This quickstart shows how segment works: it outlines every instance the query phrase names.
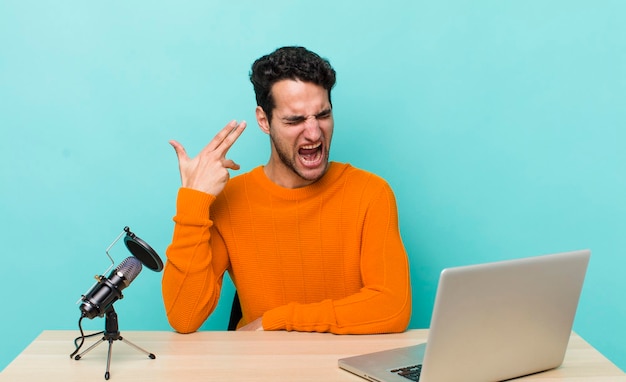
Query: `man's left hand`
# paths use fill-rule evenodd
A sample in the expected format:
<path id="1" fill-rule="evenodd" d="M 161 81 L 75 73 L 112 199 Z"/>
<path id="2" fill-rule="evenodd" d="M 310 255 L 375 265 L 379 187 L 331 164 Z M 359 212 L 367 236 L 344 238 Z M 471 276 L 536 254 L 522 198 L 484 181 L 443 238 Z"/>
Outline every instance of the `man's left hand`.
<path id="1" fill-rule="evenodd" d="M 262 324 L 262 317 L 259 317 L 259 318 L 236 330 L 241 331 L 264 331 Z"/>

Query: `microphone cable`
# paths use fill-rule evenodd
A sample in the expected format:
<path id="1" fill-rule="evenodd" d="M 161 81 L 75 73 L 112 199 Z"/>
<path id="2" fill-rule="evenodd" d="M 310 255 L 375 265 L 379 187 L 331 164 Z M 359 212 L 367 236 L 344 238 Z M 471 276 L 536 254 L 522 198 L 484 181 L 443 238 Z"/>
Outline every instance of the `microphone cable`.
<path id="1" fill-rule="evenodd" d="M 77 354 L 83 345 L 86 338 L 88 338 L 104 334 L 104 330 L 102 331 L 96 332 L 91 334 L 85 335 L 82 326 L 82 321 L 85 317 L 85 313 L 84 315 L 83 313 L 79 319 L 78 324 L 80 335 L 74 339 L 75 351 L 68 356 L 73 359 L 76 354 Z M 78 342 L 80 339 L 80 345 Z"/>

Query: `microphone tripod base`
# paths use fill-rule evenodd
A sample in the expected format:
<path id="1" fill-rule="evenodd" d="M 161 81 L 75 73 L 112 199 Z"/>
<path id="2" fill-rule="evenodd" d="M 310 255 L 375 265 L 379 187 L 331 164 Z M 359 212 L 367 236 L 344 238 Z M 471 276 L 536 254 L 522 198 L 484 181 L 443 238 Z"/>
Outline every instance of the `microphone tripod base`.
<path id="1" fill-rule="evenodd" d="M 120 341 L 147 355 L 151 359 L 156 359 L 155 355 L 140 347 L 128 340 L 123 338 L 118 330 L 117 315 L 112 307 L 106 312 L 105 325 L 106 329 L 101 340 L 93 344 L 82 352 L 73 358 L 78 361 L 86 354 L 104 342 L 108 342 L 108 348 L 106 368 L 104 377 L 108 381 L 110 377 L 110 370 L 112 351 L 112 346 L 114 341 Z"/>

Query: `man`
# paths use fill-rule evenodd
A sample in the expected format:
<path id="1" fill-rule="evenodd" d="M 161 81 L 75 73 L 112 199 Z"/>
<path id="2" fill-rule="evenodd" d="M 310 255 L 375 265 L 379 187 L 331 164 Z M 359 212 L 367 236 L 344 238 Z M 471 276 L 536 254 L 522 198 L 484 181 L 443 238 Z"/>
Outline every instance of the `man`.
<path id="1" fill-rule="evenodd" d="M 334 125 L 330 92 L 335 83 L 335 71 L 326 60 L 302 47 L 283 47 L 253 63 L 250 76 L 257 97 L 256 120 L 262 131 L 269 135 L 272 150 L 268 163 L 230 180 L 229 171 L 240 167 L 225 155 L 246 127 L 246 123 L 233 121 L 225 126 L 195 158 L 189 158 L 180 142 L 170 141 L 178 156 L 182 185 L 178 193 L 173 240 L 167 251 L 167 261 L 163 277 L 163 297 L 169 322 L 176 331 L 186 333 L 196 331 L 216 307 L 220 293 L 224 272 L 228 271 L 241 300 L 242 314 L 238 327 L 245 330 L 291 330 L 354 334 L 400 332 L 406 330 L 411 314 L 410 280 L 407 257 L 399 233 L 397 211 L 393 192 L 382 178 L 346 164 L 328 161 Z"/>

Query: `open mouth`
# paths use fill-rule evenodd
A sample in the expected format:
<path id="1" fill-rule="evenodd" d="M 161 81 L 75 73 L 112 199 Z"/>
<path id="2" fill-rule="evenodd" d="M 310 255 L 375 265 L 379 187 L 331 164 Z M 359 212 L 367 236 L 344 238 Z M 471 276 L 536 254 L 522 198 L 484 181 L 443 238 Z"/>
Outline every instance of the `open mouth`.
<path id="1" fill-rule="evenodd" d="M 323 158 L 323 147 L 321 143 L 316 143 L 316 144 L 304 146 L 298 150 L 298 154 L 303 164 L 308 167 L 313 167 L 319 165 Z"/>

